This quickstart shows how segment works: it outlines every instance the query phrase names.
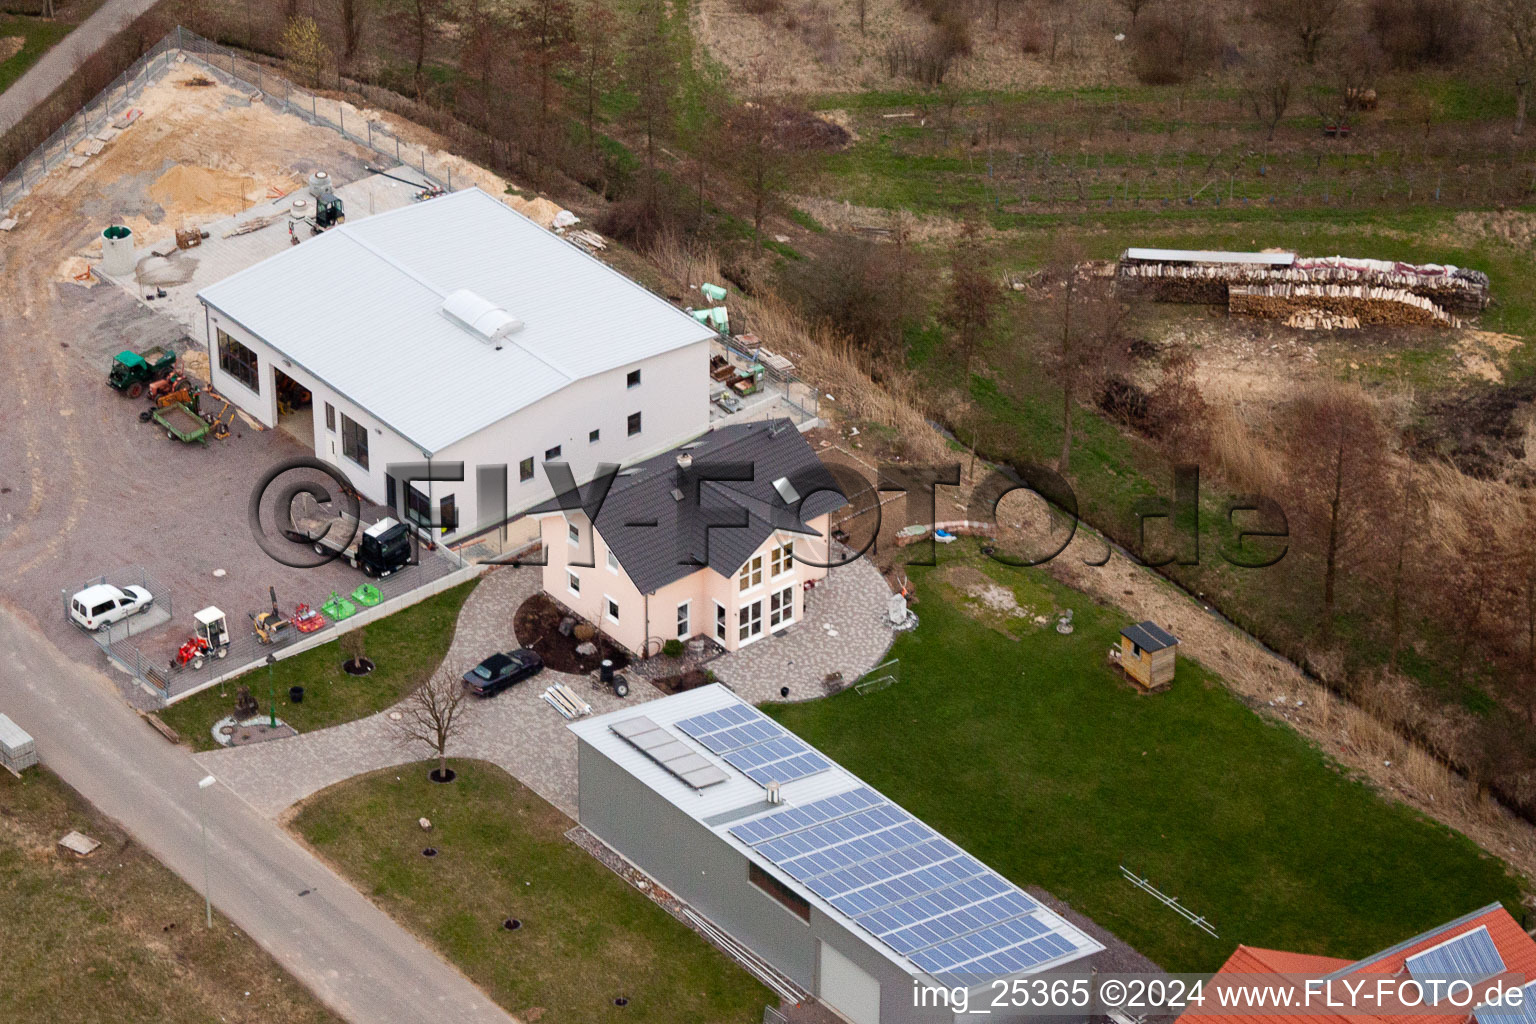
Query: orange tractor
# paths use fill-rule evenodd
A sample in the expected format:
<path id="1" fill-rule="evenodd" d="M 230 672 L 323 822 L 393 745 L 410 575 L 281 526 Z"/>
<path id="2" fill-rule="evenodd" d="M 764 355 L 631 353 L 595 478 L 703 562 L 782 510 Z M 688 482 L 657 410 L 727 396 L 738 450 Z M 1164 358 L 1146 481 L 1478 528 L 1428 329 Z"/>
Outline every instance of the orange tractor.
<path id="1" fill-rule="evenodd" d="M 170 662 L 171 669 L 181 669 L 189 666 L 194 670 L 201 669 L 208 658 L 224 659 L 229 652 L 230 635 L 224 613 L 216 607 L 210 606 L 194 614 L 195 625 L 193 635 L 180 646 Z"/>

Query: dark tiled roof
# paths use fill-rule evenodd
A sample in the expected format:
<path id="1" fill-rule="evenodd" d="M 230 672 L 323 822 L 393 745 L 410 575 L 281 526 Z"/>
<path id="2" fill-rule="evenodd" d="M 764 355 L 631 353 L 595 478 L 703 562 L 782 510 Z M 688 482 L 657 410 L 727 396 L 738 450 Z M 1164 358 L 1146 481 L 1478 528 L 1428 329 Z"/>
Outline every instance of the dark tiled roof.
<path id="1" fill-rule="evenodd" d="M 578 488 L 582 506 L 637 588 L 647 594 L 707 566 L 724 576 L 731 576 L 776 530 L 815 535 L 806 523 L 847 503 L 832 476 L 789 419 L 782 419 L 721 427 L 697 440 L 622 470 L 594 517 L 592 485 Z M 786 478 L 799 499 L 794 505 L 785 501 L 774 485 Z M 531 508 L 533 514 L 559 511 L 558 498 Z M 692 465 L 686 469 L 677 463 L 683 453 L 691 457 Z M 748 479 L 714 479 L 728 474 Z"/>
<path id="2" fill-rule="evenodd" d="M 1178 641 L 1173 635 L 1149 620 L 1122 629 L 1121 635 L 1126 637 L 1143 650 L 1153 652 L 1177 645 Z"/>

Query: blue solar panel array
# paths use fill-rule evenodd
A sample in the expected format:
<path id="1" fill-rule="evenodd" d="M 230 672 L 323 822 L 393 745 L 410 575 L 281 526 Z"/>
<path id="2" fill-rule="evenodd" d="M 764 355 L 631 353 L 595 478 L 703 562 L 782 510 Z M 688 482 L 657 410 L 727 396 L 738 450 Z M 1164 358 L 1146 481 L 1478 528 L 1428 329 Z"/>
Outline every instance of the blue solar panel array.
<path id="1" fill-rule="evenodd" d="M 1482 979 L 1503 973 L 1505 969 L 1504 961 L 1485 927 L 1478 927 L 1427 951 L 1407 958 L 1406 966 L 1414 979 L 1446 978 Z"/>
<path id="2" fill-rule="evenodd" d="M 829 769 L 832 765 L 822 756 L 748 705 L 737 704 L 675 723 L 678 728 L 760 785 L 773 781 L 788 783 Z"/>
<path id="3" fill-rule="evenodd" d="M 1034 916 L 1038 903 L 902 810 L 865 787 L 741 823 L 729 832 L 853 919 L 862 928 L 930 974 L 965 972 L 998 976 L 1011 975 L 1073 952 L 1077 947 Z M 1491 1024 L 1536 1024 L 1532 1022 L 1491 1022 Z"/>
<path id="4" fill-rule="evenodd" d="M 1473 1012 L 1478 1024 L 1536 1024 L 1536 981 L 1525 986 L 1523 998 L 1519 1006 L 1509 1005 L 1507 1001 L 1501 1005 L 1481 1007 Z"/>

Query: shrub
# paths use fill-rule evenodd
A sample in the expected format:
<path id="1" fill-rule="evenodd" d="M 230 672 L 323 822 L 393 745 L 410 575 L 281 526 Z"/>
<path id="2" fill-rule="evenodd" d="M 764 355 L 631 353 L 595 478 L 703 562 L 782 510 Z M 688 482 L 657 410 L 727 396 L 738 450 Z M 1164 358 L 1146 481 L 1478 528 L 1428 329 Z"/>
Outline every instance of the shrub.
<path id="1" fill-rule="evenodd" d="M 1389 63 L 1395 68 L 1413 70 L 1428 66 L 1450 67 L 1465 62 L 1479 47 L 1479 24 L 1467 0 L 1372 0 L 1368 10 L 1369 31 Z"/>
<path id="2" fill-rule="evenodd" d="M 1180 84 L 1209 67 L 1220 50 L 1220 42 L 1209 19 L 1193 6 L 1177 10 L 1146 15 L 1135 26 L 1132 37 L 1134 66 L 1139 80 L 1146 84 Z"/>
<path id="3" fill-rule="evenodd" d="M 666 657 L 674 659 L 680 658 L 684 652 L 684 645 L 681 640 L 674 638 L 666 640 L 662 647 L 662 652 Z"/>

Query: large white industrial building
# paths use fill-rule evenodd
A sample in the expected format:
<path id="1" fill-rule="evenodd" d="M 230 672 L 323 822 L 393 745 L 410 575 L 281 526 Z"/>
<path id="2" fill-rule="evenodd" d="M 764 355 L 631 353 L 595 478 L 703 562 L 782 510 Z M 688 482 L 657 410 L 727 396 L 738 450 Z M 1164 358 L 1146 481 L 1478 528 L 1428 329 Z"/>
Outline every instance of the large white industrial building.
<path id="1" fill-rule="evenodd" d="M 338 226 L 198 292 L 206 321 L 212 385 L 254 419 L 313 440 L 315 455 L 336 467 L 366 499 L 404 509 L 417 522 L 457 522 L 443 531 L 446 542 L 469 537 L 495 523 L 496 495 L 478 493 L 480 467 L 506 465 L 505 507 L 513 516 L 554 493 L 541 465 L 548 460 L 569 462 L 578 482 L 591 478 L 598 462 L 628 463 L 661 452 L 708 430 L 710 328 L 476 188 Z M 386 475 L 386 465 L 464 462 L 463 482 L 404 485 Z"/>

